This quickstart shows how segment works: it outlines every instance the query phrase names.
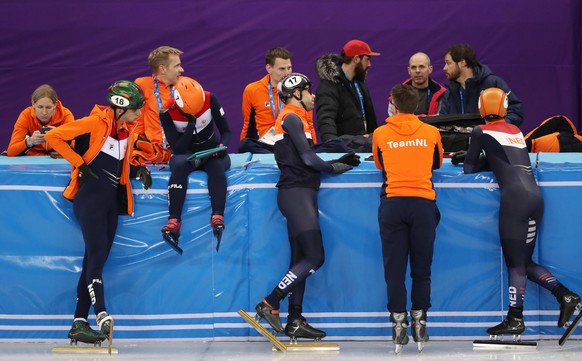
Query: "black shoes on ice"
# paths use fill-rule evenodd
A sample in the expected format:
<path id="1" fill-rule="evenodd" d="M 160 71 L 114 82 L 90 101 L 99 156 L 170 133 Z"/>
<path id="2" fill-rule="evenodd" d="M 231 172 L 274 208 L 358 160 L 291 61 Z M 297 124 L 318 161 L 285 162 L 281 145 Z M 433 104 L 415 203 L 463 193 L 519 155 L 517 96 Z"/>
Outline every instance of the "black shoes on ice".
<path id="1" fill-rule="evenodd" d="M 487 333 L 490 335 L 495 336 L 504 334 L 519 335 L 525 331 L 525 326 L 522 318 L 519 318 L 507 316 L 505 320 L 499 324 L 493 327 L 487 329 Z"/>
<path id="2" fill-rule="evenodd" d="M 315 339 L 317 342 L 326 336 L 326 332 L 315 328 L 308 324 L 305 319 L 296 319 L 287 323 L 285 330 L 285 335 L 291 338 L 292 342 L 299 338 Z"/>
<path id="3" fill-rule="evenodd" d="M 99 344 L 103 341 L 106 340 L 107 336 L 96 331 L 92 329 L 87 321 L 81 320 L 76 320 L 73 324 L 68 334 L 68 338 L 71 340 L 71 344 L 77 344 L 78 340 L 80 342 L 91 344 Z"/>

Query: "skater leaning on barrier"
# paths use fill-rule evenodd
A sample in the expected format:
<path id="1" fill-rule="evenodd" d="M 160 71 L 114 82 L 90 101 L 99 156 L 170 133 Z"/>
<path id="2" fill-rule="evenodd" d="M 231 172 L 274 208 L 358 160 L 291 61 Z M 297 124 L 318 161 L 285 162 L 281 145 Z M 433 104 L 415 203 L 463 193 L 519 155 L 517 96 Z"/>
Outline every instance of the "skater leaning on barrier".
<path id="1" fill-rule="evenodd" d="M 508 272 L 509 307 L 506 319 L 498 325 L 486 330 L 491 335 L 509 334 L 519 335 L 525 331 L 523 319 L 523 304 L 527 278 L 553 293 L 560 305 L 559 327 L 563 327 L 571 317 L 577 305 L 580 301 L 580 297 L 565 287 L 548 270 L 532 261 L 532 255 L 536 244 L 537 230 L 542 219 L 544 203 L 540 190 L 533 175 L 525 140 L 520 130 L 514 125 L 507 123 L 504 118 L 507 114 L 508 104 L 507 94 L 500 88 L 490 88 L 483 91 L 479 98 L 479 110 L 486 123 L 473 129 L 468 150 L 455 153 L 451 160 L 454 165 L 464 162 L 464 173 L 474 173 L 485 170 L 492 170 L 500 188 L 499 229 L 501 245 Z"/>
<path id="2" fill-rule="evenodd" d="M 187 160 L 195 153 L 230 144 L 231 131 L 223 109 L 218 99 L 214 94 L 204 90 L 195 80 L 187 77 L 181 76 L 175 85 L 176 100 L 165 105 L 160 115 L 161 124 L 173 154 L 170 160 L 171 174 L 168 187 L 169 207 L 169 213 L 168 224 L 162 228 L 163 235 L 166 240 L 177 247 L 180 233 L 182 212 L 188 186 L 188 175 L 195 170 L 204 170 L 208 176 L 208 184 L 212 213 L 210 217 L 210 223 L 214 233 L 219 238 L 224 227 L 224 213 L 226 201 L 227 181 L 225 172 L 230 168 L 231 162 L 226 150 L 222 150 L 202 159 Z M 215 125 L 219 132 L 215 133 Z"/>
<path id="3" fill-rule="evenodd" d="M 324 251 L 318 215 L 317 195 L 320 184 L 320 172 L 339 174 L 347 171 L 360 164 L 359 156 L 353 153 L 349 153 L 336 160 L 326 162 L 317 156 L 313 149 L 313 143 L 305 115 L 314 108 L 314 96 L 311 92 L 311 82 L 306 76 L 299 73 L 292 73 L 281 80 L 278 85 L 279 96 L 286 102 L 276 121 L 274 153 L 280 172 L 278 186 L 277 205 L 287 221 L 288 238 L 291 248 L 291 257 L 290 268 L 275 289 L 256 306 L 257 318 L 265 318 L 276 332 L 284 333 L 293 339 L 300 338 L 320 339 L 326 336 L 325 332 L 314 328 L 308 324 L 302 313 L 302 307 L 306 278 L 314 273 L 324 263 Z M 286 326 L 284 330 L 279 317 L 280 301 L 289 294 L 289 314 Z"/>
<path id="4" fill-rule="evenodd" d="M 73 166 L 70 181 L 63 194 L 65 198 L 73 201 L 73 209 L 82 231 L 85 247 L 82 269 L 77 288 L 77 301 L 73 326 L 68 334 L 72 342 L 96 343 L 104 340 L 109 335 L 112 319 L 107 312 L 104 299 L 103 268 L 111 249 L 116 232 L 119 214 L 133 214 L 133 199 L 129 173 L 131 156 L 136 135 L 132 134 L 135 127 L 134 123 L 140 114 L 144 97 L 142 90 L 133 82 L 122 80 L 114 83 L 108 88 L 107 97 L 110 106 L 96 105 L 89 116 L 82 118 L 49 131 L 45 136 L 46 141 Z M 138 173 L 146 190 L 152 185 L 148 169 L 138 164 Z M 97 322 L 100 332 L 94 331 L 87 322 L 88 315 L 91 304 L 97 317 Z"/>
<path id="5" fill-rule="evenodd" d="M 428 339 L 426 328 L 426 313 L 431 305 L 431 269 L 436 229 L 440 219 L 440 213 L 435 201 L 436 196 L 431 179 L 434 169 L 438 169 L 442 164 L 442 149 L 441 137 L 437 128 L 422 122 L 414 114 L 418 101 L 418 91 L 410 85 L 397 85 L 392 88 L 391 95 L 394 114 L 386 119 L 386 124 L 375 130 L 373 137 L 373 153 L 376 166 L 382 171 L 384 181 L 381 191 L 381 200 L 378 212 L 378 217 L 384 264 L 385 279 L 388 290 L 388 308 L 393 327 L 392 338 L 398 353 L 402 346 L 408 344 L 407 295 L 405 283 L 406 272 L 409 257 L 412 281 L 411 302 L 412 335 L 420 350 Z"/>

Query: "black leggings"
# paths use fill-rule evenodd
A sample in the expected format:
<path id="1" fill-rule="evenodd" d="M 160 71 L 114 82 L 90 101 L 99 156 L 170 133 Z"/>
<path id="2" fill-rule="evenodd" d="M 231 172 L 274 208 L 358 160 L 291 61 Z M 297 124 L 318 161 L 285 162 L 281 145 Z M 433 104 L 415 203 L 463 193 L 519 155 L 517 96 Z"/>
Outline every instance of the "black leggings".
<path id="1" fill-rule="evenodd" d="M 231 162 L 228 154 L 225 158 L 211 157 L 204 159 L 200 168 L 195 168 L 194 163 L 187 160 L 190 154 L 180 154 L 171 156 L 170 164 L 171 174 L 168 187 L 169 199 L 169 218 L 174 218 L 181 219 L 181 217 L 188 187 L 188 177 L 190 173 L 198 169 L 204 170 L 208 176 L 208 189 L 210 197 L 212 213 L 216 213 L 223 214 L 225 208 L 227 188 L 227 181 L 225 171 L 230 168 Z"/>
<path id="2" fill-rule="evenodd" d="M 317 190 L 312 188 L 290 188 L 288 189 L 279 189 L 277 199 L 278 207 L 287 220 L 288 237 L 291 249 L 291 260 L 289 270 L 277 287 L 285 294 L 289 294 L 289 305 L 302 305 L 305 286 L 305 279 L 322 266 L 324 262 L 324 251 L 318 215 Z"/>

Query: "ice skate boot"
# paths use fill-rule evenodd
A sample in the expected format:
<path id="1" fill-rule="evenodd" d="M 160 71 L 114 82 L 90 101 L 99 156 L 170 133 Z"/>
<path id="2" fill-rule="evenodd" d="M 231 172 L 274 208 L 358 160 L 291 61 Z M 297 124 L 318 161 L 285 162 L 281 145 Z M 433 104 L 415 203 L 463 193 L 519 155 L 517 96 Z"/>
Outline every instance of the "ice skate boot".
<path id="1" fill-rule="evenodd" d="M 576 309 L 577 309 L 580 302 L 580 296 L 570 291 L 558 299 L 558 301 L 560 304 L 560 313 L 558 323 L 558 327 L 568 327 L 567 324 Z"/>
<path id="2" fill-rule="evenodd" d="M 213 229 L 213 233 L 217 240 L 216 252 L 220 251 L 219 250 L 222 234 L 225 228 L 223 215 L 219 214 L 213 214 L 211 217 L 210 222 L 211 226 Z"/>
<path id="3" fill-rule="evenodd" d="M 505 320 L 499 324 L 486 330 L 492 340 L 497 340 L 498 335 L 508 334 L 513 335 L 513 342 L 521 342 L 521 335 L 525 330 L 525 326 L 522 318 L 519 318 L 507 316 Z"/>
<path id="4" fill-rule="evenodd" d="M 279 310 L 274 309 L 263 299 L 255 308 L 257 312 L 255 318 L 258 323 L 262 317 L 266 320 L 276 333 L 283 333 L 284 329 L 280 320 L 279 314 Z"/>
<path id="5" fill-rule="evenodd" d="M 93 344 L 100 347 L 102 340 L 103 342 L 107 337 L 92 329 L 87 321 L 83 320 L 75 320 L 68 334 L 68 337 L 71 345 L 77 345 L 78 340 L 83 343 Z"/>
<path id="6" fill-rule="evenodd" d="M 176 218 L 168 218 L 168 224 L 164 226 L 161 230 L 163 238 L 173 249 L 181 255 L 183 251 L 179 246 L 179 238 L 180 234 L 181 222 Z"/>
<path id="7" fill-rule="evenodd" d="M 326 337 L 326 332 L 315 328 L 308 324 L 305 319 L 296 319 L 287 323 L 285 329 L 285 334 L 291 338 L 291 344 L 297 344 L 297 338 L 305 338 L 312 339 L 316 342 L 320 342 L 322 338 Z"/>
<path id="8" fill-rule="evenodd" d="M 407 315 L 406 311 L 401 313 L 391 313 L 392 329 L 392 340 L 395 345 L 395 353 L 400 353 L 403 346 L 408 344 L 409 340 L 407 329 L 409 325 L 407 319 Z"/>
<path id="9" fill-rule="evenodd" d="M 423 351 L 425 343 L 429 340 L 429 336 L 426 329 L 426 312 L 423 310 L 411 310 L 411 329 L 413 338 L 418 347 L 419 352 Z"/>
<path id="10" fill-rule="evenodd" d="M 109 337 L 109 335 L 111 330 L 112 318 L 107 312 L 103 311 L 98 314 L 97 319 L 97 324 L 100 330 L 101 334 L 107 337 Z"/>

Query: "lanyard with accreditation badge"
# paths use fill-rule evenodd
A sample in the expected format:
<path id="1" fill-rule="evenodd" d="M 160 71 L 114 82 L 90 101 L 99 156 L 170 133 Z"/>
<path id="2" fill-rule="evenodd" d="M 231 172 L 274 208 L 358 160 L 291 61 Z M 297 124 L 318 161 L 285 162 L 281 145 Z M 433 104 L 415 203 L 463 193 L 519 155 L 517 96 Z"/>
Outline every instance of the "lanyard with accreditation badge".
<path id="1" fill-rule="evenodd" d="M 284 105 L 279 98 L 279 106 L 277 111 L 276 109 L 273 91 L 271 83 L 269 78 L 268 89 L 270 101 L 270 104 L 274 119 L 277 119 L 277 117 Z"/>
<path id="2" fill-rule="evenodd" d="M 153 79 L 154 83 L 154 93 L 156 97 L 158 106 L 158 111 L 161 111 L 163 105 L 159 89 L 157 78 L 154 75 Z M 165 149 L 166 145 L 166 139 L 165 135 L 163 131 L 163 127 L 160 119 L 160 126 L 162 126 L 163 146 Z M 170 87 L 170 94 L 173 99 L 174 97 L 174 89 L 173 85 L 171 86 Z"/>

